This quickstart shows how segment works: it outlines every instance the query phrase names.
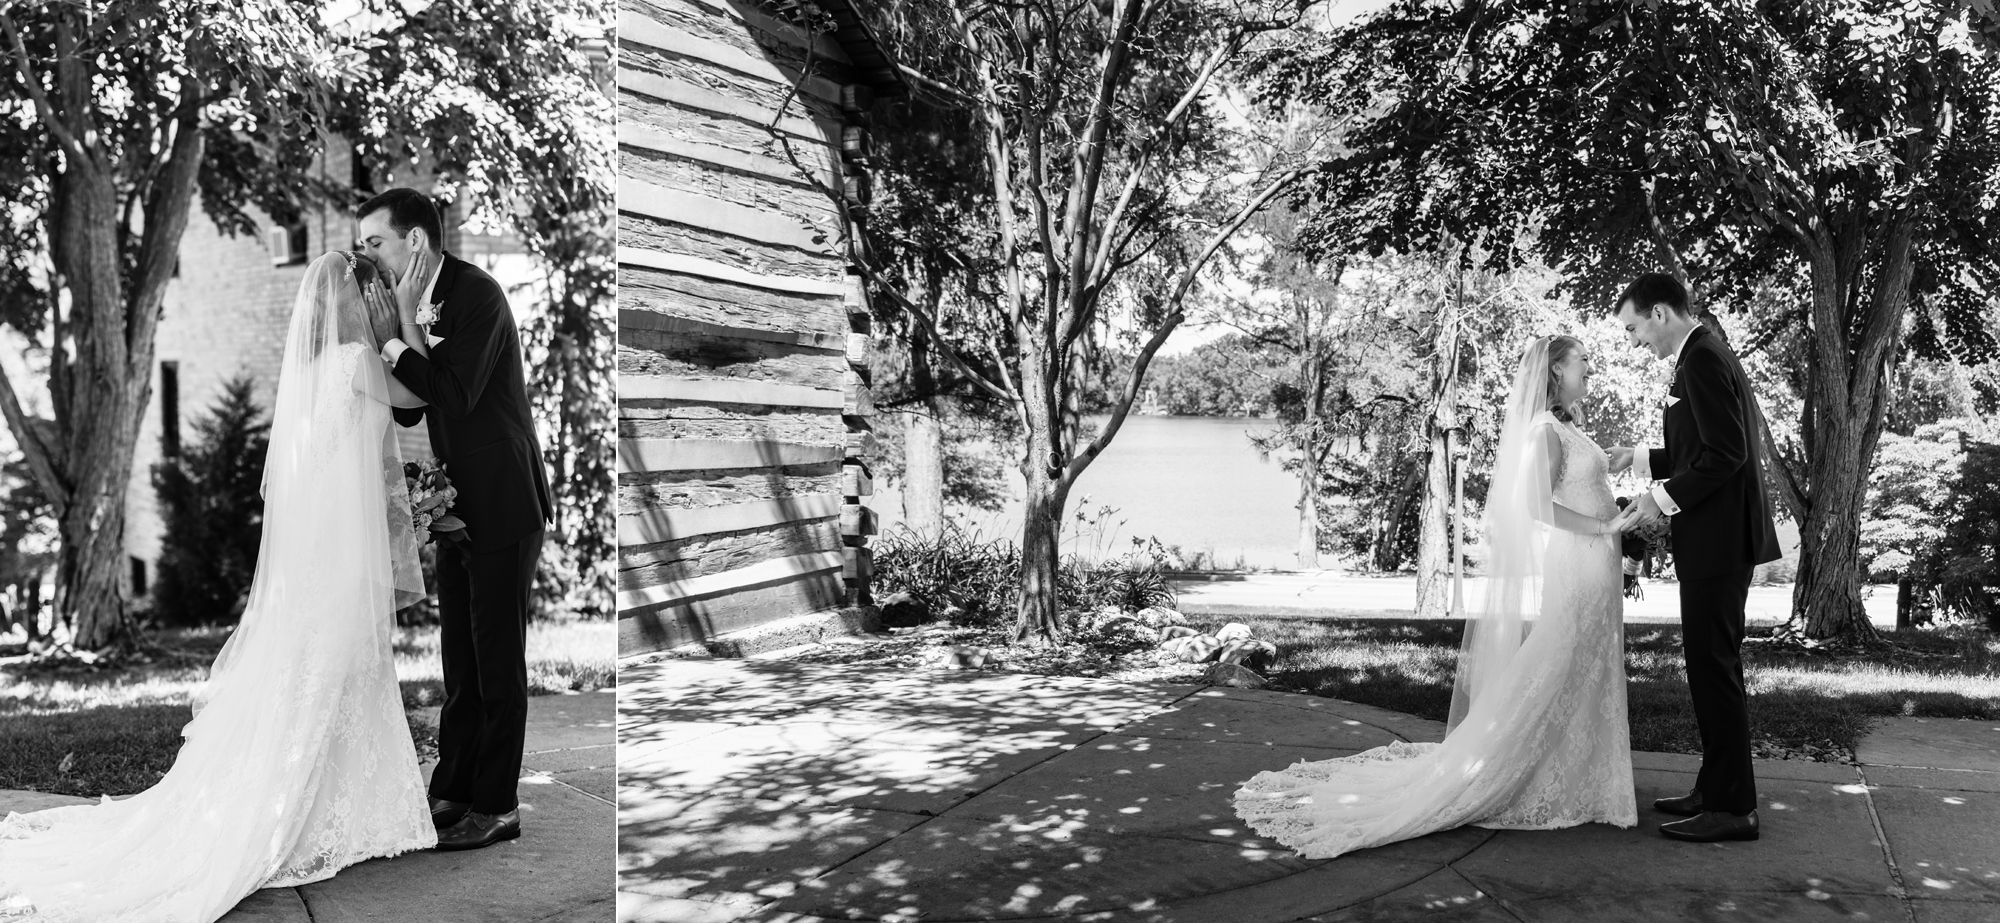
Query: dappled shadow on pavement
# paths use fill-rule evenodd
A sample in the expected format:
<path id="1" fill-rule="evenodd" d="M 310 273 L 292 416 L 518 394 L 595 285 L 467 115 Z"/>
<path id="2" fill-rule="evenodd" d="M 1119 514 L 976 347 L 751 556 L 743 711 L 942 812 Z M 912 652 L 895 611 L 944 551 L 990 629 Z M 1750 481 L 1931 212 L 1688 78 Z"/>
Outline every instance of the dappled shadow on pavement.
<path id="1" fill-rule="evenodd" d="M 1397 739 L 1439 739 L 1438 723 L 1336 700 L 1280 693 L 995 673 L 885 672 L 878 668 L 735 661 L 675 661 L 626 669 L 620 698 L 620 919 L 639 921 L 975 920 L 1210 921 L 1831 919 L 1948 919 L 1965 907 L 2000 911 L 2000 869 L 1978 856 L 2000 854 L 2000 774 L 1758 761 L 1766 837 L 1757 843 L 1681 844 L 1659 837 L 1651 800 L 1688 791 L 1698 759 L 1675 754 L 1635 753 L 1639 827 L 1623 830 L 1599 824 L 1548 832 L 1454 830 L 1324 861 L 1302 859 L 1239 822 L 1229 803 L 1236 786 L 1259 771 L 1363 750 Z M 1888 858 L 1906 849 L 1904 898 Z M 1877 815 L 1893 850 L 1876 835 Z"/>
<path id="2" fill-rule="evenodd" d="M 1293 919 L 1413 883 L 1492 836 L 1481 830 L 1454 831 L 1331 863 L 1303 860 L 1239 823 L 1229 805 L 1235 786 L 1260 770 L 1377 747 L 1401 736 L 1336 713 L 1324 699 L 996 673 L 885 674 L 865 668 L 746 662 L 670 662 L 625 671 L 621 691 L 620 888 L 636 897 L 693 900 L 754 917 L 794 913 L 826 918 L 1027 919 L 1108 912 L 1147 920 L 1230 919 L 1232 902 L 1252 893 L 1259 907 L 1284 907 Z M 1234 697 L 1247 695 L 1302 704 L 1292 709 Z"/>

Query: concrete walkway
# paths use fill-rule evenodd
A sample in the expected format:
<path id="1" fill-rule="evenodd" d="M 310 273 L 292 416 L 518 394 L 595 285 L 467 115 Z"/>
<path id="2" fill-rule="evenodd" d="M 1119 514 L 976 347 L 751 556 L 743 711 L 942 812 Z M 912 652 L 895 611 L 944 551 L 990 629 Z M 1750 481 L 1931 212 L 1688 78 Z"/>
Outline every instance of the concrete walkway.
<path id="1" fill-rule="evenodd" d="M 523 836 L 518 840 L 471 852 L 421 852 L 365 862 L 340 871 L 334 878 L 299 888 L 264 889 L 254 893 L 221 919 L 223 923 L 359 923 L 363 921 L 442 923 L 606 923 L 613 919 L 614 788 L 614 692 L 600 692 L 531 698 L 521 793 Z M 0 791 L 0 812 L 33 810 L 88 800 L 28 792 Z"/>
<path id="2" fill-rule="evenodd" d="M 1323 617 L 1356 617 L 1413 618 L 1417 580 L 1412 576 L 1358 576 L 1336 571 L 1227 575 L 1221 579 L 1174 579 L 1179 608 L 1191 614 Z M 1647 578 L 1642 580 L 1643 600 L 1624 600 L 1626 622 L 1679 624 L 1678 584 Z M 1746 618 L 1750 625 L 1775 625 L 1788 620 L 1793 590 L 1790 584 L 1751 587 L 1746 602 Z M 1871 622 L 1882 629 L 1895 627 L 1895 588 L 1878 586 L 1863 602 Z M 1470 576 L 1465 580 L 1464 603 L 1469 608 L 1478 606 L 1483 598 L 1484 579 Z"/>
<path id="3" fill-rule="evenodd" d="M 2000 920 L 2000 729 L 1987 722 L 1895 720 L 1869 740 L 1860 766 L 1760 761 L 1765 839 L 1752 843 L 1688 845 L 1660 838 L 1651 799 L 1690 790 L 1697 760 L 1683 755 L 1634 754 L 1642 826 L 1625 831 L 1602 824 L 1551 832 L 1450 831 L 1325 861 L 1307 861 L 1245 827 L 1230 811 L 1230 793 L 1256 771 L 1409 739 L 1439 739 L 1441 725 L 1382 710 L 1303 695 L 994 673 L 886 672 L 879 668 L 697 659 L 621 667 L 619 920 L 685 923 L 834 920 L 1263 923 L 1281 921 L 1857 920 L 1956 923 Z"/>

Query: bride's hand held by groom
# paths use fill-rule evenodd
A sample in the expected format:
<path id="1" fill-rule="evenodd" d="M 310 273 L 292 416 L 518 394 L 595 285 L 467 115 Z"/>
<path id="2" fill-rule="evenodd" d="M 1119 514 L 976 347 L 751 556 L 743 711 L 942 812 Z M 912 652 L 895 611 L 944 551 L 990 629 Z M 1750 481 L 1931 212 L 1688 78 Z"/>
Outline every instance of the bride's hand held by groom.
<path id="1" fill-rule="evenodd" d="M 1616 531 L 1627 531 L 1652 524 L 1662 518 L 1664 514 L 1651 492 L 1641 492 L 1613 522 Z"/>

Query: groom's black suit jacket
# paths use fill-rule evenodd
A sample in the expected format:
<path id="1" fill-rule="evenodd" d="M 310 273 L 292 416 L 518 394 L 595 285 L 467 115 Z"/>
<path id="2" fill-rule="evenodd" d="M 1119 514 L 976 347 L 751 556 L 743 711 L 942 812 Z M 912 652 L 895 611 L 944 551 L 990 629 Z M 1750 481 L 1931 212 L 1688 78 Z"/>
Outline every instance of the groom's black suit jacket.
<path id="1" fill-rule="evenodd" d="M 458 492 L 451 513 L 464 520 L 473 553 L 502 549 L 543 528 L 554 511 L 525 387 L 525 367 L 517 327 L 501 286 L 488 274 L 471 264 L 446 254 L 431 294 L 440 314 L 429 333 L 442 339 L 427 357 L 411 349 L 399 356 L 393 375 L 428 405 L 420 409 L 395 409 L 395 420 L 408 427 L 428 417 L 431 446 Z"/>
<path id="2" fill-rule="evenodd" d="M 1665 410 L 1665 447 L 1650 450 L 1649 462 L 1655 478 L 1668 474 L 1664 488 L 1681 510 L 1670 519 L 1675 575 L 1686 581 L 1746 570 L 1782 557 L 1763 482 L 1757 408 L 1746 376 L 1736 356 L 1707 327 L 1697 327 L 1683 346 L 1669 395 L 1679 399 Z"/>

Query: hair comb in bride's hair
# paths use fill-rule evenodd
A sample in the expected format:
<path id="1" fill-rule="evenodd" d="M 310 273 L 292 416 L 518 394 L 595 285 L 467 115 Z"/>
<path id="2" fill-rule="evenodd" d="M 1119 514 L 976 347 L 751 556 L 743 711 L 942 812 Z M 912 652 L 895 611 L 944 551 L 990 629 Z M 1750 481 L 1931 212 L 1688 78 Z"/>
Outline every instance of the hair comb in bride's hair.
<path id="1" fill-rule="evenodd" d="M 335 251 L 343 257 L 351 272 L 359 283 L 365 284 L 379 280 L 379 272 L 373 261 L 354 251 Z"/>

